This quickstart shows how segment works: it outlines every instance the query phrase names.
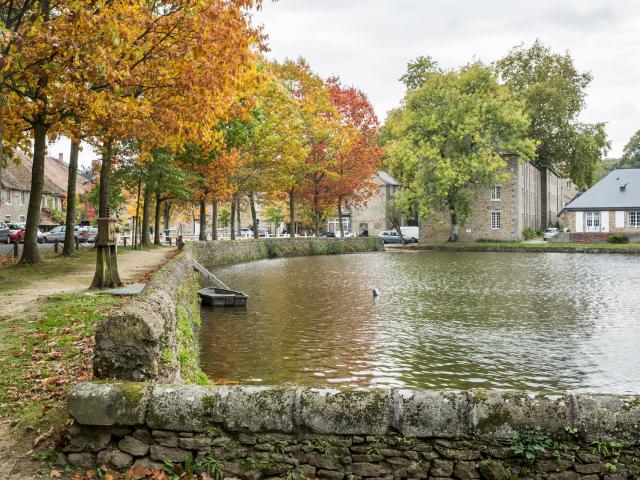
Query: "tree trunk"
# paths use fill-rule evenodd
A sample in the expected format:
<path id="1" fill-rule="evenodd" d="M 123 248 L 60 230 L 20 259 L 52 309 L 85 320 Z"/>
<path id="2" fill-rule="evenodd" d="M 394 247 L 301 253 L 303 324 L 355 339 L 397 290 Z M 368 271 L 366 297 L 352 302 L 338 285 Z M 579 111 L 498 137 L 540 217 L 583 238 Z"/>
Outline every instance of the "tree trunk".
<path id="1" fill-rule="evenodd" d="M 241 223 L 241 216 L 240 203 L 240 199 L 239 195 L 236 199 L 236 203 L 237 203 L 236 207 L 237 225 L 236 224 L 237 231 L 237 236 L 241 238 L 241 228 L 242 230 Z"/>
<path id="2" fill-rule="evenodd" d="M 254 239 L 258 239 L 259 237 L 258 225 L 257 216 L 255 205 L 255 200 L 253 192 L 252 191 L 249 195 L 250 208 L 251 212 L 252 220 L 252 226 Z"/>
<path id="3" fill-rule="evenodd" d="M 320 219 L 319 204 L 318 197 L 319 193 L 316 187 L 314 187 L 313 199 L 314 221 L 314 232 L 316 236 L 319 236 L 320 230 Z"/>
<path id="4" fill-rule="evenodd" d="M 31 188 L 28 207 L 22 256 L 19 264 L 37 264 L 42 262 L 39 253 L 37 239 L 37 234 L 40 218 L 42 196 L 44 184 L 46 141 L 48 127 L 42 123 L 38 123 L 34 125 L 34 140 L 33 161 L 31 181 Z"/>
<path id="5" fill-rule="evenodd" d="M 204 199 L 201 199 L 199 206 L 199 221 L 200 225 L 199 240 L 202 241 L 206 241 L 206 207 Z"/>
<path id="6" fill-rule="evenodd" d="M 344 238 L 344 228 L 342 218 L 342 195 L 338 195 L 338 216 L 339 224 L 340 238 Z"/>
<path id="7" fill-rule="evenodd" d="M 236 210 L 236 205 L 235 196 L 231 201 L 230 227 L 230 239 L 234 241 L 236 237 L 235 232 Z"/>
<path id="8" fill-rule="evenodd" d="M 149 186 L 147 182 L 145 185 L 144 198 L 143 215 L 142 230 L 141 245 L 148 245 L 151 243 L 150 234 L 150 226 L 151 208 L 151 204 L 153 196 L 153 191 Z"/>
<path id="9" fill-rule="evenodd" d="M 290 228 L 289 235 L 291 239 L 295 238 L 295 233 L 296 228 L 295 221 L 295 197 L 294 188 L 291 188 L 289 192 L 289 217 L 290 223 L 289 230 Z"/>
<path id="10" fill-rule="evenodd" d="M 100 245 L 98 238 L 107 238 L 106 233 L 101 231 L 103 227 L 102 223 L 99 223 L 99 229 L 96 248 L 97 252 L 95 275 L 90 288 L 113 288 L 122 285 L 119 277 L 117 263 L 117 247 L 114 245 Z M 99 211 L 99 218 L 109 218 L 110 214 L 109 207 L 109 192 L 112 169 L 113 153 L 113 143 L 109 139 L 104 146 L 104 150 L 100 172 Z"/>
<path id="11" fill-rule="evenodd" d="M 138 249 L 139 227 L 140 213 L 139 215 L 140 209 L 141 188 L 142 180 L 139 178 L 137 188 L 137 198 L 136 205 L 134 226 L 132 244 L 132 250 Z"/>
<path id="12" fill-rule="evenodd" d="M 170 218 L 171 202 L 167 200 L 164 203 L 164 228 L 165 230 L 169 230 L 170 226 Z"/>
<path id="13" fill-rule="evenodd" d="M 155 204 L 154 227 L 154 245 L 161 245 L 160 228 L 161 202 L 162 203 L 160 192 L 156 192 L 155 199 Z"/>
<path id="14" fill-rule="evenodd" d="M 67 197 L 67 203 L 65 235 L 64 245 L 62 254 L 66 256 L 71 256 L 75 250 L 75 239 L 74 230 L 76 202 L 76 182 L 78 165 L 79 143 L 72 140 L 71 145 L 68 174 Z"/>
<path id="15" fill-rule="evenodd" d="M 218 239 L 218 201 L 213 199 L 212 204 L 212 240 L 217 241 Z"/>
<path id="16" fill-rule="evenodd" d="M 451 215 L 451 228 L 450 237 L 449 241 L 454 242 L 458 241 L 458 233 L 457 216 L 454 212 Z"/>

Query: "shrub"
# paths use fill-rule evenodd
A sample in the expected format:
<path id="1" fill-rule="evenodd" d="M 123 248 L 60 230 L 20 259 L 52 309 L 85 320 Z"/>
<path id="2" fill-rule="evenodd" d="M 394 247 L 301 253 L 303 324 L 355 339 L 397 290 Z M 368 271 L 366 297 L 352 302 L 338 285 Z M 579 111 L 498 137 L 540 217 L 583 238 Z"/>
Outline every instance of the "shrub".
<path id="1" fill-rule="evenodd" d="M 629 243 L 629 239 L 628 235 L 624 234 L 610 234 L 607 239 L 608 243 L 617 244 L 625 244 Z"/>
<path id="2" fill-rule="evenodd" d="M 522 231 L 522 235 L 525 240 L 530 240 L 535 238 L 538 236 L 538 232 L 534 229 L 530 227 L 527 227 Z"/>

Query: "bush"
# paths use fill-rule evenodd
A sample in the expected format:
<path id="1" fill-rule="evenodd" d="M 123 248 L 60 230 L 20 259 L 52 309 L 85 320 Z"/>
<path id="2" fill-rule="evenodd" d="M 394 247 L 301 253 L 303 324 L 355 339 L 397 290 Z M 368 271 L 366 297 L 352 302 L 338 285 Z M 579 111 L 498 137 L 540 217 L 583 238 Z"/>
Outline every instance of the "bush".
<path id="1" fill-rule="evenodd" d="M 530 240 L 535 238 L 538 236 L 538 232 L 534 229 L 530 227 L 527 227 L 522 231 L 522 235 L 525 240 Z"/>
<path id="2" fill-rule="evenodd" d="M 617 244 L 628 244 L 630 240 L 629 239 L 628 235 L 624 234 L 610 234 L 607 239 L 608 243 Z"/>

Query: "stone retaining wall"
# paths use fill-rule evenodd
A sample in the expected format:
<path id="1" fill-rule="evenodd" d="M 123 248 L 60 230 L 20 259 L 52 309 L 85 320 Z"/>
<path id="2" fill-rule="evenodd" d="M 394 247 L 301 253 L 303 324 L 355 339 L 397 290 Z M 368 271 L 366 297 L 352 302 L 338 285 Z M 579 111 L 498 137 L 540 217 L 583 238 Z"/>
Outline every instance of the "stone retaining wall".
<path id="1" fill-rule="evenodd" d="M 248 479 L 271 478 L 431 478 L 486 479 L 533 478 L 565 479 L 636 478 L 640 470 L 640 397 L 586 394 L 550 396 L 476 390 L 466 392 L 411 390 L 348 391 L 301 388 L 169 386 L 165 385 L 84 383 L 75 386 L 69 396 L 70 411 L 77 423 L 70 428 L 70 439 L 64 450 L 69 464 L 90 468 L 98 464 L 124 470 L 136 464 L 160 469 L 165 461 L 193 464 L 211 474 Z"/>
<path id="2" fill-rule="evenodd" d="M 191 263 L 191 253 L 185 251 L 164 265 L 151 279 L 142 293 L 108 316 L 97 328 L 93 362 L 94 378 L 102 379 L 109 378 L 137 381 L 161 378 L 169 382 L 178 382 L 196 380 L 199 374 L 196 331 L 200 324 L 199 301 L 197 294 L 199 282 Z"/>
<path id="3" fill-rule="evenodd" d="M 283 238 L 255 239 L 218 242 L 196 242 L 192 244 L 194 258 L 210 270 L 226 265 L 269 258 L 305 256 L 328 254 L 337 254 L 379 251 L 384 250 L 384 245 L 381 239 L 376 237 L 338 238 L 316 238 L 311 237 L 291 239 Z"/>
<path id="4" fill-rule="evenodd" d="M 192 257 L 211 270 L 228 264 L 268 258 L 375 251 L 384 249 L 380 238 L 357 238 L 337 239 L 311 238 L 287 239 L 273 239 L 203 242 L 197 242 L 187 245 L 185 251 L 162 267 L 152 278 L 143 292 L 105 319 L 97 328 L 94 362 L 94 377 L 100 379 L 115 379 L 132 381 L 191 382 L 206 382 L 206 376 L 200 371 L 197 338 L 197 331 L 200 325 L 199 302 L 197 295 L 200 278 L 194 273 L 191 261 Z"/>

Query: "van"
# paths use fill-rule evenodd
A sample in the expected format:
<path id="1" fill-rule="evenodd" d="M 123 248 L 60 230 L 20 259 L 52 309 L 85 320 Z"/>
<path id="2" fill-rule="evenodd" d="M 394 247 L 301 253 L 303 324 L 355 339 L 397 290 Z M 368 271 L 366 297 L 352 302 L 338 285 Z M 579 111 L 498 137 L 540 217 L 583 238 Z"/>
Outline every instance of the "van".
<path id="1" fill-rule="evenodd" d="M 418 243 L 419 239 L 419 227 L 415 226 L 402 226 L 401 229 L 404 241 L 407 243 Z"/>

